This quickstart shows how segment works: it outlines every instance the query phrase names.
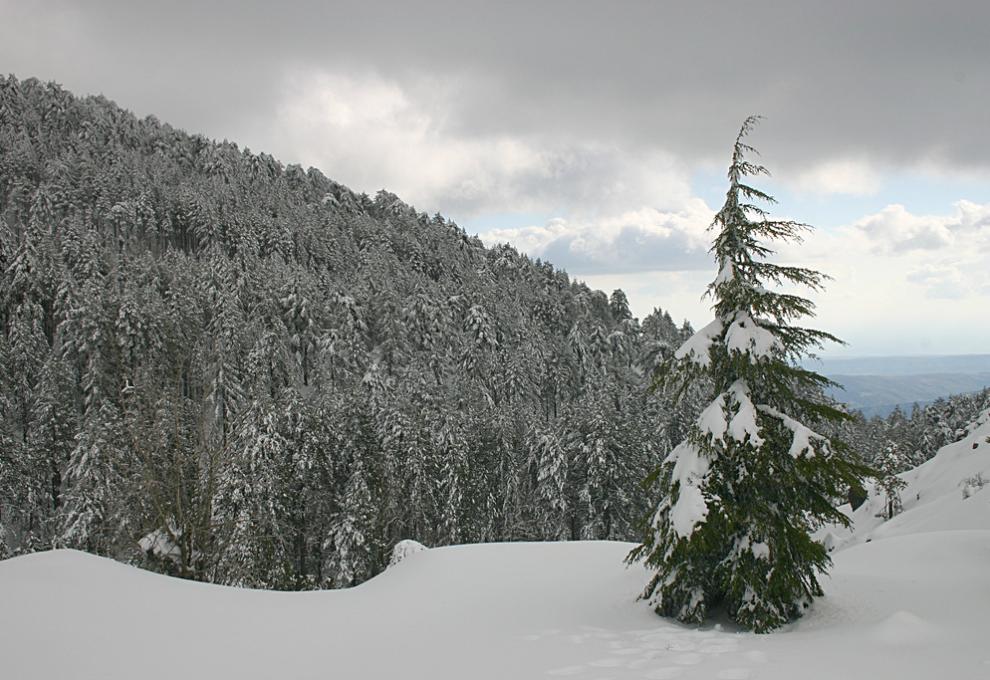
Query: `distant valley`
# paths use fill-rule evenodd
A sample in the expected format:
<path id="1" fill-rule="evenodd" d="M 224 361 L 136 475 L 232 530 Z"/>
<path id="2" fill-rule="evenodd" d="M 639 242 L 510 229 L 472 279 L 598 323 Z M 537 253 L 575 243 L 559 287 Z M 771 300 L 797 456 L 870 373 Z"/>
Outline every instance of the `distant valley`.
<path id="1" fill-rule="evenodd" d="M 843 387 L 829 391 L 833 397 L 862 412 L 867 416 L 886 416 L 898 406 L 907 411 L 915 404 L 924 405 L 942 397 L 979 391 L 990 386 L 990 355 L 956 355 L 952 356 L 884 357 L 869 357 L 819 360 L 809 363 L 809 367 L 824 373 Z"/>

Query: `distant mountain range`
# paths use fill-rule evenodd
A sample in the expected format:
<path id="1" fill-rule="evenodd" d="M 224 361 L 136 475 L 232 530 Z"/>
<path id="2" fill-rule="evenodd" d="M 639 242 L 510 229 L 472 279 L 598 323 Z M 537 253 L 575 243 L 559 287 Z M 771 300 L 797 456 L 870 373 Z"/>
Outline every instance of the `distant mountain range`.
<path id="1" fill-rule="evenodd" d="M 808 363 L 808 367 L 818 370 L 843 386 L 843 389 L 831 389 L 832 396 L 869 416 L 886 416 L 898 406 L 908 411 L 915 404 L 923 405 L 949 395 L 975 392 L 990 386 L 990 355 L 952 355 L 948 356 L 905 356 L 823 359 Z"/>

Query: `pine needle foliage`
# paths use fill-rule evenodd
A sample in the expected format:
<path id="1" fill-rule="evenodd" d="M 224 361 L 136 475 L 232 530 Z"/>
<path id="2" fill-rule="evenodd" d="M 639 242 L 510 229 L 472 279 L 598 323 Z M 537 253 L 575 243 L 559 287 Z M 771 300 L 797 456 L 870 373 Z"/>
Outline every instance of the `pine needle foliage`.
<path id="1" fill-rule="evenodd" d="M 824 399 L 822 389 L 832 383 L 827 378 L 801 367 L 797 360 L 828 342 L 840 342 L 833 334 L 793 324 L 815 312 L 812 301 L 779 289 L 800 286 L 819 292 L 827 278 L 816 270 L 770 263 L 772 241 L 798 242 L 810 226 L 793 221 L 771 219 L 766 208 L 775 199 L 750 183 L 751 178 L 770 174 L 764 166 L 749 160 L 758 152 L 744 141 L 760 117 L 747 117 L 736 139 L 728 172 L 729 190 L 709 230 L 716 232 L 712 249 L 720 270 L 706 292 L 713 299 L 714 321 L 690 338 L 656 372 L 655 388 L 683 395 L 690 385 L 710 384 L 713 392 L 711 403 L 648 481 L 659 487 L 660 500 L 646 523 L 644 542 L 629 554 L 629 562 L 643 560 L 656 572 L 642 594 L 660 615 L 700 624 L 716 607 L 723 607 L 730 618 L 746 629 L 766 633 L 797 617 L 822 590 L 817 577 L 831 564 L 826 549 L 810 535 L 826 521 L 846 525 L 849 520 L 836 509 L 836 502 L 869 472 L 841 442 L 813 430 L 849 417 Z"/>

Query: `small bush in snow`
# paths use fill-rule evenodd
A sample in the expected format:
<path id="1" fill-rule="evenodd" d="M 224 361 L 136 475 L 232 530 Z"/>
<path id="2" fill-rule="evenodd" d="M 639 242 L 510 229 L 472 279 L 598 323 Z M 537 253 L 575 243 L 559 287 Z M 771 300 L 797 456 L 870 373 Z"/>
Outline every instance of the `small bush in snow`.
<path id="1" fill-rule="evenodd" d="M 414 540 L 406 539 L 397 543 L 393 548 L 389 563 L 389 567 L 395 566 L 412 555 L 425 551 L 429 548 Z"/>
<path id="2" fill-rule="evenodd" d="M 982 473 L 978 473 L 975 475 L 967 478 L 962 481 L 962 495 L 963 499 L 967 499 L 975 492 L 984 488 L 989 481 L 983 477 Z"/>

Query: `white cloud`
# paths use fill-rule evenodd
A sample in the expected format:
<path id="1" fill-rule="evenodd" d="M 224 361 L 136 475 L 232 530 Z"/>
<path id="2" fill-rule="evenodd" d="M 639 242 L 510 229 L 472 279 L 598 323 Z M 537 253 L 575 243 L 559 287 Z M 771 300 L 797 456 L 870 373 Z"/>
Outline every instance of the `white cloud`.
<path id="1" fill-rule="evenodd" d="M 545 152 L 519 139 L 502 135 L 487 137 L 457 137 L 444 129 L 443 103 L 455 94 L 456 86 L 424 79 L 416 89 L 371 73 L 360 77 L 325 72 L 303 71 L 289 75 L 279 109 L 276 145 L 288 156 L 320 168 L 328 175 L 360 191 L 374 192 L 385 187 L 418 207 L 449 210 L 449 206 L 509 198 L 498 191 L 500 179 L 517 176 L 545 175 L 549 172 Z"/>
<path id="2" fill-rule="evenodd" d="M 713 265 L 710 270 L 668 271 L 651 271 L 620 274 L 600 274 L 576 277 L 594 288 L 610 292 L 617 288 L 623 289 L 627 294 L 633 314 L 643 319 L 656 308 L 669 312 L 678 324 L 687 318 L 696 329 L 710 321 L 713 315 L 711 299 L 704 295 L 705 291 L 715 274 Z"/>
<path id="3" fill-rule="evenodd" d="M 964 274 L 955 263 L 942 263 L 940 264 L 926 264 L 915 268 L 906 273 L 906 281 L 923 286 L 930 297 L 952 299 L 961 298 L 966 295 L 968 286 Z"/>
<path id="4" fill-rule="evenodd" d="M 817 317 L 803 322 L 833 333 L 851 343 L 847 348 L 827 347 L 825 353 L 882 354 L 977 352 L 990 350 L 990 316 L 985 313 L 990 292 L 990 206 L 961 200 L 946 215 L 917 215 L 896 204 L 840 228 L 812 231 L 802 243 L 778 244 L 774 262 L 811 267 L 832 276 L 823 292 L 798 291 L 817 303 Z M 712 235 L 705 231 L 713 212 L 699 199 L 688 199 L 681 210 L 667 211 L 645 208 L 585 219 L 575 217 L 559 218 L 542 225 L 490 231 L 482 236 L 489 241 L 508 241 L 532 255 L 545 257 L 593 286 L 608 290 L 620 287 L 627 291 L 633 311 L 642 318 L 658 305 L 678 318 L 686 317 L 697 327 L 711 319 L 710 301 L 701 297 L 716 271 L 707 250 Z"/>
<path id="5" fill-rule="evenodd" d="M 952 245 L 952 235 L 944 219 L 934 217 L 918 216 L 909 213 L 903 205 L 894 204 L 886 207 L 880 212 L 857 221 L 854 225 L 863 232 L 872 242 L 875 251 L 886 253 L 916 250 L 937 250 Z"/>
<path id="6" fill-rule="evenodd" d="M 817 269 L 833 276 L 823 293 L 809 295 L 819 304 L 816 325 L 851 341 L 850 354 L 880 354 L 976 352 L 990 350 L 990 316 L 986 313 L 990 276 L 987 265 L 990 248 L 990 206 L 960 200 L 946 215 L 916 215 L 895 204 L 840 229 L 812 231 L 805 243 L 781 247 L 779 260 Z"/>
<path id="7" fill-rule="evenodd" d="M 990 245 L 990 204 L 984 205 L 963 200 L 955 203 L 953 210 L 949 215 L 914 215 L 901 205 L 889 205 L 879 212 L 856 221 L 853 226 L 869 239 L 875 252 L 888 253 L 923 251 L 930 253 L 947 249 L 972 248 L 985 251 Z"/>
<path id="8" fill-rule="evenodd" d="M 799 175 L 790 183 L 800 192 L 825 195 L 839 195 L 864 196 L 876 194 L 881 189 L 881 176 L 867 161 L 848 159 L 838 159 L 824 162 Z"/>
<path id="9" fill-rule="evenodd" d="M 532 256 L 544 258 L 569 271 L 580 275 L 611 274 L 626 272 L 695 270 L 709 268 L 712 259 L 707 253 L 711 237 L 706 231 L 712 217 L 712 210 L 700 199 L 689 199 L 681 210 L 666 211 L 651 207 L 643 207 L 614 214 L 552 219 L 545 224 L 512 229 L 498 229 L 482 233 L 481 237 L 488 243 L 509 242 Z"/>

